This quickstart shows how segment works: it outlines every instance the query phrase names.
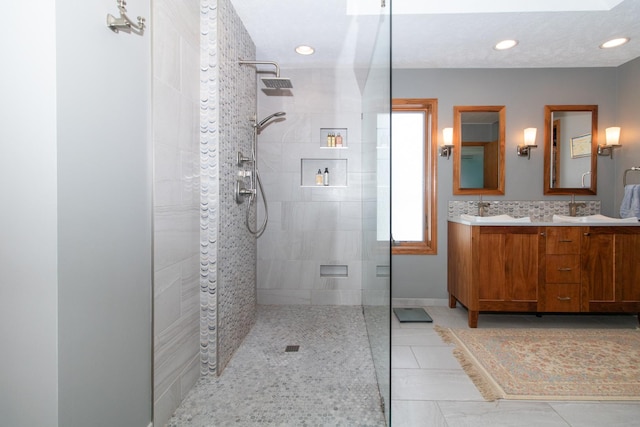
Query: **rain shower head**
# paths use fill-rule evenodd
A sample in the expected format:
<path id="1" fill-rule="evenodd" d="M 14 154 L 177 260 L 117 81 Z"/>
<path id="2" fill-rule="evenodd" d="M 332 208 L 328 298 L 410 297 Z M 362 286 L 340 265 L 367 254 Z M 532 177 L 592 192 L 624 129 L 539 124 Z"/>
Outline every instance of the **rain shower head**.
<path id="1" fill-rule="evenodd" d="M 280 69 L 278 63 L 271 61 L 264 61 L 244 60 L 240 59 L 239 62 L 240 65 L 271 65 L 275 67 L 275 77 L 262 77 L 261 79 L 267 88 L 278 89 L 289 89 L 293 88 L 293 87 L 289 78 L 280 77 Z"/>
<path id="2" fill-rule="evenodd" d="M 262 77 L 261 79 L 264 84 L 267 88 L 278 89 L 289 89 L 293 88 L 292 84 L 289 78 L 279 77 Z"/>

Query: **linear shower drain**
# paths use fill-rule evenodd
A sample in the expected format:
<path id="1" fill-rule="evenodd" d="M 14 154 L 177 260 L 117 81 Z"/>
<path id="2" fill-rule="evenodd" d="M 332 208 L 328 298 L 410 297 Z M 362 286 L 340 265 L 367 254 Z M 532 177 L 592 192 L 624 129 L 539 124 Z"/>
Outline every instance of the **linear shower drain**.
<path id="1" fill-rule="evenodd" d="M 300 346 L 298 345 L 289 345 L 285 347 L 285 352 L 298 352 Z"/>

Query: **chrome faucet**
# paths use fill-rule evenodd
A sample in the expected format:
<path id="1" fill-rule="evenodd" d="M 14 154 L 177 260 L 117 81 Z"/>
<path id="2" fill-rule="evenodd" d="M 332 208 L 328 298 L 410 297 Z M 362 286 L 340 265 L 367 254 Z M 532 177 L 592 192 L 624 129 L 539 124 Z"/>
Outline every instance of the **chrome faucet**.
<path id="1" fill-rule="evenodd" d="M 485 215 L 486 211 L 490 206 L 490 203 L 488 202 L 483 202 L 482 199 L 482 195 L 480 195 L 480 198 L 478 204 L 478 216 L 482 217 Z"/>
<path id="2" fill-rule="evenodd" d="M 575 196 L 573 193 L 571 196 L 571 201 L 569 204 L 569 215 L 573 217 L 577 216 L 577 209 L 580 207 L 586 207 L 586 203 L 582 202 L 575 202 Z"/>

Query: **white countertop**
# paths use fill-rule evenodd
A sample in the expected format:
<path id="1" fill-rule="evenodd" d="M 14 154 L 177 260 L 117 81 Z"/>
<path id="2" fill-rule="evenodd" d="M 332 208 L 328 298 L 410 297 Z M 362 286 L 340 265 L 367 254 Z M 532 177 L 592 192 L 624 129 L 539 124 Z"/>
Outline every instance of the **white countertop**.
<path id="1" fill-rule="evenodd" d="M 449 222 L 454 222 L 474 226 L 576 226 L 640 226 L 637 218 L 615 219 L 603 219 L 607 217 L 603 217 L 599 221 L 597 216 L 593 215 L 588 217 L 570 217 L 555 215 L 553 217 L 537 218 L 530 218 L 529 221 L 523 218 L 509 219 L 508 216 L 499 215 L 494 217 L 484 217 L 480 218 L 469 215 L 464 215 L 447 218 Z"/>

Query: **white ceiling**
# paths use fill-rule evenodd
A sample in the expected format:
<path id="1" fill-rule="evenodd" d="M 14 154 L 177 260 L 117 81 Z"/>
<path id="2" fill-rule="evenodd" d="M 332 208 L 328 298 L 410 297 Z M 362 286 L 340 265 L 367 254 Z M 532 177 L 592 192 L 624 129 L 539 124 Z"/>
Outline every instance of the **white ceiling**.
<path id="1" fill-rule="evenodd" d="M 386 14 L 392 2 L 392 58 L 394 68 L 496 68 L 557 67 L 603 67 L 618 66 L 640 56 L 640 0 L 440 0 L 387 0 Z M 367 66 L 380 15 L 371 14 L 378 10 L 381 0 L 230 0 L 257 46 L 257 59 L 277 61 L 283 67 L 316 67 Z M 597 47 L 611 37 L 630 37 L 631 41 L 622 47 L 606 50 Z M 519 45 L 508 51 L 493 50 L 494 43 L 506 38 L 519 39 Z M 294 53 L 294 47 L 300 44 L 308 44 L 316 47 L 316 54 L 304 57 Z M 352 14 L 355 7 L 360 15 Z"/>

